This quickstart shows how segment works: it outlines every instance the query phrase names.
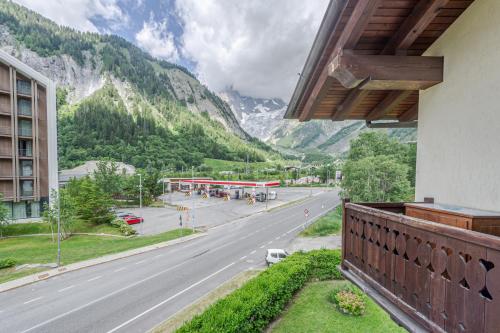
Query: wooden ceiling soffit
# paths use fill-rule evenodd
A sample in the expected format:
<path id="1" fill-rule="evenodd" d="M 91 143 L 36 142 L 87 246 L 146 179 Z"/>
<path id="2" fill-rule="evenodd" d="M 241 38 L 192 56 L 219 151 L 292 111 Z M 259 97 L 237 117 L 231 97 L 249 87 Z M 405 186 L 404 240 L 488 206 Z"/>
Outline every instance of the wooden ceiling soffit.
<path id="1" fill-rule="evenodd" d="M 390 92 L 372 111 L 370 111 L 366 117 L 366 120 L 370 121 L 377 120 L 382 118 L 400 103 L 414 92 L 410 90 L 405 90 L 399 91 L 395 90 Z"/>
<path id="2" fill-rule="evenodd" d="M 331 76 L 338 80 L 344 87 L 350 89 L 355 87 L 368 78 L 371 79 L 361 88 L 368 90 L 421 90 L 426 89 L 443 81 L 443 57 L 405 56 L 381 55 L 356 55 L 351 52 L 345 51 L 338 54 L 330 63 L 328 67 L 329 76 Z"/>
<path id="3" fill-rule="evenodd" d="M 330 57 L 332 57 L 347 46 L 351 48 L 356 45 L 370 19 L 377 9 L 381 2 L 381 0 L 358 0 L 352 11 L 352 13 L 336 43 Z M 329 76 L 327 67 L 324 67 L 317 81 L 315 82 L 301 115 L 299 118 L 300 121 L 306 121 L 311 119 L 313 113 L 315 102 Z"/>
<path id="4" fill-rule="evenodd" d="M 415 41 L 426 28 L 434 19 L 439 14 L 440 10 L 448 4 L 449 0 L 419 0 L 411 13 L 402 24 L 397 32 L 392 37 L 386 45 L 381 54 L 397 54 L 404 53 Z"/>
<path id="5" fill-rule="evenodd" d="M 406 111 L 401 114 L 398 118 L 399 121 L 402 122 L 406 122 L 413 121 L 418 119 L 418 103 L 416 103 Z"/>
<path id="6" fill-rule="evenodd" d="M 364 90 L 363 87 L 368 81 L 369 83 L 369 78 L 359 84 L 356 88 L 352 89 L 344 100 L 341 105 L 336 108 L 332 116 L 332 121 L 340 121 L 345 120 L 347 115 L 357 107 L 369 93 L 369 90 Z"/>

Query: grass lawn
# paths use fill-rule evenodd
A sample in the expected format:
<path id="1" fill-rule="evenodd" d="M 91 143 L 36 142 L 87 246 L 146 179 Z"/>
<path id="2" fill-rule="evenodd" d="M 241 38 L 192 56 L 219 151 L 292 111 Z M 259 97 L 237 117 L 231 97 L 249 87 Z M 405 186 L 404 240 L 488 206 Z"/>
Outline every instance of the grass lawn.
<path id="1" fill-rule="evenodd" d="M 333 210 L 327 214 L 317 220 L 300 233 L 300 236 L 309 237 L 335 235 L 339 234 L 342 224 L 342 214 L 341 209 L 337 207 L 337 208 Z"/>
<path id="2" fill-rule="evenodd" d="M 154 244 L 189 235 L 194 232 L 190 229 L 176 229 L 158 235 L 126 238 L 76 235 L 61 242 L 61 258 L 62 264 L 68 264 L 105 255 Z M 50 263 L 56 261 L 57 247 L 57 243 L 52 241 L 51 236 L 40 236 L 38 237 L 25 237 L 4 239 L 0 240 L 0 258 L 12 258 L 16 260 L 17 265 L 28 263 Z M 23 276 L 33 273 L 26 271 L 13 272 L 12 269 L 4 269 L 0 271 L 0 283 Z"/>
<path id="3" fill-rule="evenodd" d="M 389 315 L 374 302 L 370 298 L 366 297 L 366 311 L 364 315 L 358 317 L 342 314 L 328 299 L 328 294 L 339 284 L 350 283 L 346 281 L 325 281 L 323 282 L 316 282 L 307 284 L 297 296 L 290 306 L 283 314 L 281 319 L 275 324 L 271 330 L 272 333 L 315 333 L 319 332 L 326 333 L 375 333 L 406 332 L 406 330 L 400 327 L 390 319 Z"/>
<path id="4" fill-rule="evenodd" d="M 52 232 L 49 223 L 24 223 L 10 224 L 5 227 L 3 231 L 3 236 L 13 236 L 35 234 L 49 234 Z M 101 233 L 117 235 L 121 235 L 119 229 L 109 224 L 96 225 L 90 224 L 82 221 L 78 221 L 74 223 L 73 232 L 78 233 Z M 54 230 L 55 235 L 57 234 L 57 230 Z"/>

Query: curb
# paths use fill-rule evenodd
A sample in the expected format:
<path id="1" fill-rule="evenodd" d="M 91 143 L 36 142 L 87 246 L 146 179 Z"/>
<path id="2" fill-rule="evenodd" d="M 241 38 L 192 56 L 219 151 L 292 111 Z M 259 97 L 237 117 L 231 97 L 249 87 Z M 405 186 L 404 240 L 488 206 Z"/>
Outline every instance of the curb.
<path id="1" fill-rule="evenodd" d="M 206 232 L 179 238 L 168 241 L 147 246 L 104 256 L 75 263 L 34 274 L 0 284 L 0 293 L 20 287 L 66 273 L 112 261 L 140 254 L 158 249 L 185 242 L 198 238 L 206 236 Z"/>

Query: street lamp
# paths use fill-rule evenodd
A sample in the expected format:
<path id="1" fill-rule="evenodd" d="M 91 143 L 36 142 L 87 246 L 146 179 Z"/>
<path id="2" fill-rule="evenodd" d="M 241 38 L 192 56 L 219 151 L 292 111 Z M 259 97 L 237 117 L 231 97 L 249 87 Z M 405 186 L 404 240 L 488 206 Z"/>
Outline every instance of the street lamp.
<path id="1" fill-rule="evenodd" d="M 140 210 L 142 210 L 142 176 L 141 174 L 137 174 L 139 175 L 139 181 L 140 179 L 139 185 L 139 189 L 140 193 L 139 196 Z M 143 234 L 143 227 L 144 219 L 140 224 L 141 234 Z"/>
<path id="2" fill-rule="evenodd" d="M 57 234 L 58 232 L 57 243 L 58 248 L 57 251 L 57 267 L 61 266 L 60 265 L 61 253 L 61 230 L 60 205 L 60 190 L 59 183 L 60 171 L 58 171 L 58 180 L 57 201 Z"/>

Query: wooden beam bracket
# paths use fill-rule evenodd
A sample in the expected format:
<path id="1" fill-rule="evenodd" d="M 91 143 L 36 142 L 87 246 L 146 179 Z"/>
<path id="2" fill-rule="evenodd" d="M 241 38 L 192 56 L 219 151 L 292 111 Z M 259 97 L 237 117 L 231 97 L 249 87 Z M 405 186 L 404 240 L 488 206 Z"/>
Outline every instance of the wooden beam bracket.
<path id="1" fill-rule="evenodd" d="M 335 78 L 346 88 L 351 89 L 357 86 L 363 81 L 370 77 L 370 81 L 365 84 L 363 89 L 372 90 L 422 90 L 430 87 L 443 81 L 443 57 L 405 56 L 379 55 L 357 55 L 348 51 L 344 51 L 338 53 L 329 64 L 328 69 L 328 75 Z"/>

